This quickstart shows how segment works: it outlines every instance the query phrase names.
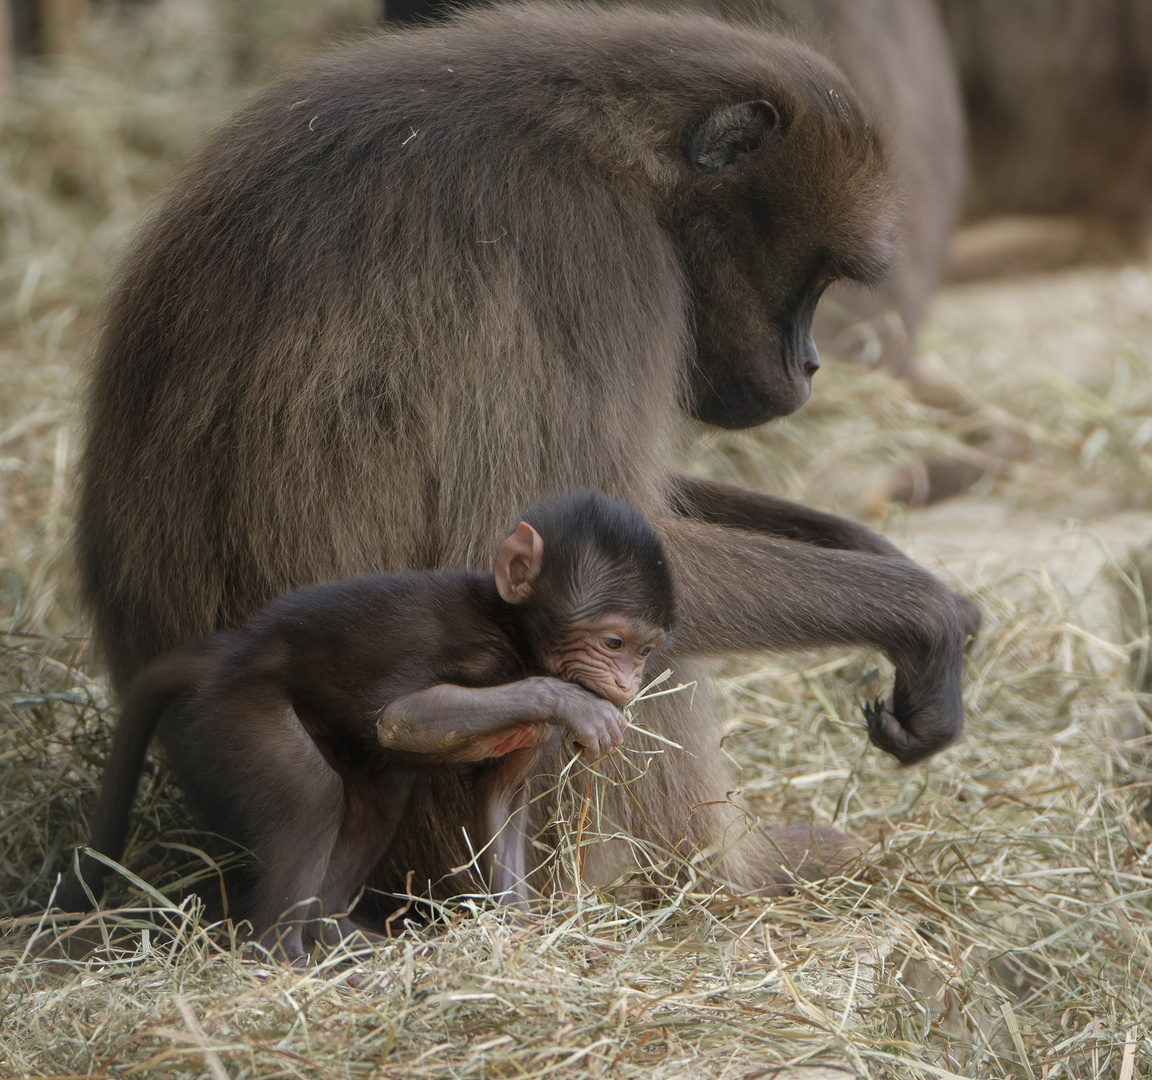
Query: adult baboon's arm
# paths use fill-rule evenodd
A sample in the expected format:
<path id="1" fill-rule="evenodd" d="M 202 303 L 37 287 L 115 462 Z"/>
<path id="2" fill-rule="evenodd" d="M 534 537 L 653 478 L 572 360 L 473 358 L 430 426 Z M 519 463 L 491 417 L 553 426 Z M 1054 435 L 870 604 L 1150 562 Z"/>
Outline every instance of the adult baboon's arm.
<path id="1" fill-rule="evenodd" d="M 813 509 L 786 499 L 724 483 L 686 475 L 677 475 L 672 478 L 672 503 L 675 510 L 687 517 L 715 524 L 733 526 L 830 548 L 866 551 L 884 555 L 905 557 L 898 547 L 882 536 L 860 524 L 833 514 Z"/>
<path id="2" fill-rule="evenodd" d="M 724 483 L 686 475 L 672 477 L 671 500 L 675 512 L 703 522 L 731 526 L 815 545 L 824 548 L 866 552 L 911 561 L 895 544 L 862 524 L 782 498 Z M 969 599 L 954 593 L 965 637 L 976 637 L 983 618 L 978 607 Z"/>
<path id="3" fill-rule="evenodd" d="M 958 596 L 923 568 L 904 556 L 825 547 L 750 530 L 669 516 L 656 523 L 666 546 L 677 588 L 676 650 L 688 654 L 705 655 L 762 650 L 777 651 L 827 645 L 869 645 L 881 649 L 895 665 L 896 681 L 891 706 L 876 701 L 865 708 L 871 741 L 906 764 L 923 759 L 957 738 L 962 726 L 961 680 L 965 634 Z"/>

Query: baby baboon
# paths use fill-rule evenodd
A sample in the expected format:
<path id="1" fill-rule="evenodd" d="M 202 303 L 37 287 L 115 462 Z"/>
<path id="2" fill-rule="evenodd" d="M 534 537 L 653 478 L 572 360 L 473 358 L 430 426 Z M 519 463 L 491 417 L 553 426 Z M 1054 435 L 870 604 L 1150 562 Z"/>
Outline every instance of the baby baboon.
<path id="1" fill-rule="evenodd" d="M 696 15 L 523 4 L 474 11 L 449 24 L 393 33 L 341 51 L 286 79 L 244 108 L 196 156 L 128 254 L 112 290 L 89 386 L 76 547 L 85 598 L 117 691 L 162 650 L 217 629 L 241 626 L 276 595 L 307 584 L 370 572 L 483 566 L 516 510 L 571 487 L 589 487 L 639 507 L 663 537 L 677 594 L 676 670 L 691 680 L 693 659 L 746 651 L 863 644 L 883 649 L 897 669 L 892 707 L 876 709 L 878 738 L 903 761 L 917 761 L 950 742 L 960 731 L 963 637 L 979 623 L 975 609 L 880 536 L 854 523 L 765 495 L 674 474 L 669 439 L 683 413 L 726 428 L 754 425 L 797 409 L 809 395 L 816 360 L 809 329 L 817 298 L 837 278 L 874 285 L 889 271 L 899 224 L 885 144 L 842 75 L 822 57 L 790 40 Z M 723 873 L 753 888 L 786 878 L 781 861 L 809 870 L 811 833 L 735 841 L 749 826 L 724 797 L 730 785 L 713 715 L 700 693 L 652 703 L 653 726 L 688 751 L 662 757 L 636 786 L 607 794 L 603 812 L 622 830 L 724 854 Z M 457 772 L 432 769 L 416 775 L 397 834 L 369 879 L 385 891 L 402 891 L 408 870 L 433 883 L 469 858 L 460 826 L 471 821 L 472 794 Z M 632 859 L 624 845 L 601 844 L 586 859 L 586 880 L 611 881 Z"/>
<path id="2" fill-rule="evenodd" d="M 305 938 L 331 942 L 358 929 L 346 916 L 354 896 L 392 841 L 416 770 L 473 762 L 464 774 L 475 788 L 474 841 L 492 893 L 518 905 L 530 898 L 526 806 L 542 752 L 564 734 L 593 759 L 621 744 L 625 722 L 620 707 L 639 691 L 646 660 L 672 629 L 672 582 L 659 538 L 635 509 L 587 492 L 554 499 L 532 510 L 500 547 L 493 576 L 457 571 L 373 575 L 306 587 L 275 600 L 241 630 L 219 632 L 169 651 L 142 671 L 127 695 L 93 820 L 92 848 L 118 859 L 144 753 L 163 714 L 171 765 L 215 831 L 253 852 L 234 909 L 266 949 L 293 961 L 305 956 Z M 89 906 L 84 886 L 74 877 L 60 891 L 58 907 L 79 911 Z M 106 866 L 86 856 L 79 871 L 91 890 L 99 892 Z"/>

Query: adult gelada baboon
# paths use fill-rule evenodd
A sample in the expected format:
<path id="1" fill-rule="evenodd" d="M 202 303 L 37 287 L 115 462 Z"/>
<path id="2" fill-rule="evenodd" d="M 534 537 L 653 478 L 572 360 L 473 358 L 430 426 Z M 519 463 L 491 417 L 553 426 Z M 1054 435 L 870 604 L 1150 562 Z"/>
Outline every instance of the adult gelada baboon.
<path id="1" fill-rule="evenodd" d="M 667 438 L 680 413 L 734 429 L 790 413 L 805 402 L 818 361 L 808 330 L 818 295 L 835 278 L 877 282 L 892 260 L 893 194 L 881 141 L 841 74 L 818 55 L 788 40 L 698 17 L 521 5 L 479 11 L 442 26 L 394 34 L 344 50 L 285 80 L 241 111 L 196 157 L 137 241 L 114 284 L 90 385 L 76 543 L 85 597 L 117 691 L 159 651 L 216 628 L 238 626 L 275 595 L 308 583 L 380 570 L 487 567 L 516 509 L 564 488 L 587 487 L 634 504 L 658 527 L 671 563 L 678 599 L 676 674 L 693 677 L 697 659 L 729 652 L 836 644 L 877 645 L 896 665 L 892 705 L 869 710 L 873 739 L 905 762 L 928 756 L 960 731 L 963 639 L 976 611 L 883 538 L 856 524 L 764 495 L 672 473 Z M 645 719 L 687 750 L 665 754 L 636 786 L 607 792 L 606 811 L 626 830 L 716 851 L 745 823 L 723 800 L 728 783 L 715 722 L 701 694 L 654 702 Z M 461 839 L 470 804 L 454 777 L 431 774 L 415 782 L 402 827 L 371 880 L 397 891 L 411 868 L 427 883 L 468 860 Z M 774 844 L 756 835 L 726 856 L 725 873 L 748 886 L 779 877 Z M 587 879 L 609 881 L 621 868 L 621 851 L 606 843 L 590 850 Z M 780 840 L 786 856 L 799 860 L 811 841 L 805 828 Z"/>
<path id="2" fill-rule="evenodd" d="M 1117 239 L 1136 248 L 1147 244 L 1152 227 L 1152 3 L 1135 0 L 938 0 L 955 52 L 970 130 L 971 172 L 964 211 L 970 219 L 1005 213 L 1079 215 L 1108 223 Z"/>
<path id="3" fill-rule="evenodd" d="M 895 166 L 899 220 L 895 263 L 883 287 L 873 290 L 834 285 L 817 313 L 816 343 L 871 361 L 882 360 L 888 369 L 907 376 L 912 374 L 913 345 L 928 301 L 937 283 L 949 235 L 959 215 L 964 173 L 964 124 L 959 87 L 947 39 L 934 0 L 690 0 L 640 0 L 641 5 L 660 12 L 682 11 L 710 14 L 735 24 L 787 33 L 827 56 L 843 71 L 877 122 Z M 385 15 L 391 22 L 428 21 L 446 16 L 455 8 L 478 5 L 468 0 L 386 0 Z"/>

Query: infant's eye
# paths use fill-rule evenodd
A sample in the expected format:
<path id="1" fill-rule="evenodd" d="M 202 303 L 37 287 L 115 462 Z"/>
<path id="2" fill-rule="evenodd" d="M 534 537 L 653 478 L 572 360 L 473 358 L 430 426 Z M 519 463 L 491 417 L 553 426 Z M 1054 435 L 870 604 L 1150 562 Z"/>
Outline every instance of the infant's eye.
<path id="1" fill-rule="evenodd" d="M 651 654 L 654 650 L 654 646 L 650 645 L 646 645 L 640 649 L 638 655 L 643 658 L 645 658 Z"/>
<path id="2" fill-rule="evenodd" d="M 608 649 L 614 651 L 619 650 L 623 645 L 623 640 L 619 637 L 615 635 L 604 635 L 601 640 L 604 646 Z"/>

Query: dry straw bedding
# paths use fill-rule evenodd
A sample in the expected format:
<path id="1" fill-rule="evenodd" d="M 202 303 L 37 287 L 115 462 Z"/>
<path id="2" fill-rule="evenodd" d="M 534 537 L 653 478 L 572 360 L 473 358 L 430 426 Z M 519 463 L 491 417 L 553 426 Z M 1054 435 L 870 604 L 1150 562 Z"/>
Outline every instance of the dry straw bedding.
<path id="1" fill-rule="evenodd" d="M 966 737 L 928 765 L 902 771 L 867 746 L 858 704 L 890 675 L 881 658 L 853 653 L 735 662 L 722 672 L 730 719 L 725 740 L 751 814 L 846 827 L 872 843 L 854 874 L 773 899 L 749 898 L 663 849 L 637 849 L 661 887 L 642 902 L 633 890 L 568 892 L 530 923 L 464 900 L 376 949 L 324 955 L 306 972 L 260 966 L 189 897 L 174 905 L 192 876 L 211 877 L 178 796 L 155 764 L 143 783 L 115 910 L 87 927 L 96 947 L 86 958 L 46 969 L 27 953 L 36 918 L 12 916 L 49 895 L 52 873 L 81 838 L 114 718 L 102 680 L 87 668 L 63 557 L 78 375 L 97 282 L 147 195 L 211 120 L 225 113 L 268 50 L 292 51 L 329 9 L 244 5 L 247 22 L 209 5 L 157 6 L 127 22 L 94 24 L 86 57 L 53 74 L 26 73 L 0 123 L 0 608 L 10 632 L 0 649 L 0 1076 L 461 1077 L 917 1077 L 1136 1078 L 1152 1076 L 1152 723 L 1125 674 L 1147 636 L 1137 578 L 1114 566 L 1125 541 L 1152 539 L 1152 273 L 1145 267 L 1095 270 L 953 290 L 942 295 L 925 339 L 926 366 L 950 380 L 953 408 L 930 408 L 884 375 L 827 364 L 809 408 L 766 433 L 685 443 L 690 466 L 875 520 L 981 602 L 988 622 L 969 659 Z M 985 478 L 947 511 L 886 512 L 882 484 L 895 467 L 956 454 L 976 462 Z M 578 814 L 598 783 L 576 775 L 562 858 L 612 832 L 611 823 Z M 1091 521 L 1072 559 L 1047 546 L 1068 519 Z M 1113 590 L 1127 598 L 1125 621 L 1112 617 Z"/>
<path id="2" fill-rule="evenodd" d="M 307 974 L 247 962 L 224 928 L 207 925 L 191 900 L 142 917 L 140 911 L 204 868 L 182 814 L 154 773 L 139 800 L 142 820 L 125 861 L 141 879 L 115 896 L 129 906 L 97 924 L 113 941 L 70 969 L 42 971 L 24 953 L 33 919 L 17 920 L 3 942 L 0 1059 L 13 1075 L 65 1075 L 113 1065 L 165 1075 L 179 1064 L 229 1075 L 537 1076 L 544 1075 L 771 1076 L 770 1068 L 815 1060 L 868 1076 L 1114 1076 L 1148 1057 L 1150 927 L 1149 775 L 1136 764 L 1147 724 L 1117 680 L 1102 677 L 1066 597 L 1036 582 L 1026 603 L 983 597 L 992 624 L 972 660 L 969 737 L 926 768 L 898 772 L 864 744 L 856 706 L 868 665 L 859 658 L 747 668 L 725 681 L 734 707 L 727 747 L 741 769 L 752 806 L 839 824 L 878 838 L 858 876 L 802 889 L 792 897 L 750 901 L 690 865 L 651 902 L 591 892 L 557 898 L 553 911 L 530 926 L 465 902 L 447 908 L 439 925 L 404 931 L 395 942 L 355 956 L 327 955 Z M 45 872 L 77 838 L 76 807 L 88 803 L 108 739 L 103 690 L 38 640 L 10 645 L 5 660 L 3 895 L 16 905 L 50 888 Z M 592 814 L 583 841 L 609 828 Z"/>

